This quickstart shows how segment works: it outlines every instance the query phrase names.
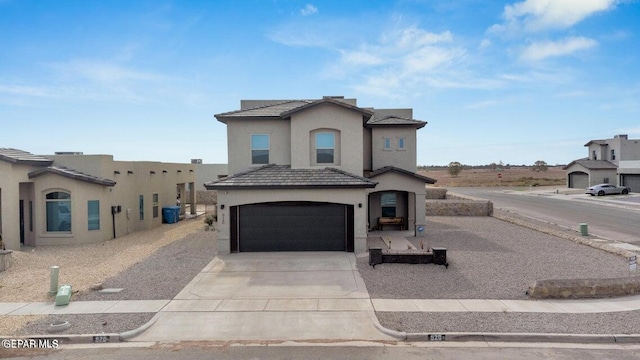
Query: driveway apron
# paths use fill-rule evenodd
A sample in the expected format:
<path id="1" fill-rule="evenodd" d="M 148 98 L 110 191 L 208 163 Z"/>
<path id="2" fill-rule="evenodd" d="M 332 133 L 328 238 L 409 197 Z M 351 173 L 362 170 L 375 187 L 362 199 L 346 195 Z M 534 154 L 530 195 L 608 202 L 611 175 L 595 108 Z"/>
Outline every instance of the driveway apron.
<path id="1" fill-rule="evenodd" d="M 199 273 L 183 290 L 156 315 L 154 324 L 131 341 L 239 340 L 279 341 L 314 340 L 394 340 L 376 328 L 378 323 L 365 285 L 356 267 L 356 259 L 354 253 L 336 252 L 275 252 L 271 253 L 243 253 L 218 256 Z"/>

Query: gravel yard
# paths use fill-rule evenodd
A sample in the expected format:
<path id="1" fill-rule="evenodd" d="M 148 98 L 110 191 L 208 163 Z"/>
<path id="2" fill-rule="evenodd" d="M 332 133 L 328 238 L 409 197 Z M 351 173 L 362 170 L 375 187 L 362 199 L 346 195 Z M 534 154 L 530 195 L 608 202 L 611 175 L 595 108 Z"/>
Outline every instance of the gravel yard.
<path id="1" fill-rule="evenodd" d="M 409 333 L 450 332 L 485 332 L 508 333 L 548 333 L 579 334 L 637 334 L 640 321 L 640 311 L 580 314 L 520 313 L 442 313 L 380 312 L 376 313 L 381 324 L 390 329 L 405 331 Z"/>
<path id="2" fill-rule="evenodd" d="M 429 217 L 426 227 L 425 247 L 446 247 L 449 268 L 434 265 L 380 264 L 373 268 L 368 265 L 368 258 L 358 258 L 358 267 L 372 298 L 411 299 L 529 299 L 524 293 L 535 280 L 569 278 L 609 278 L 629 276 L 628 263 L 621 257 L 583 245 L 504 222 L 490 217 Z M 369 239 L 369 245 L 381 246 L 379 238 Z M 420 239 L 408 239 L 418 246 Z"/>
<path id="3" fill-rule="evenodd" d="M 621 277 L 629 275 L 627 261 L 621 257 L 599 250 L 489 217 L 429 217 L 427 224 L 427 237 L 423 239 L 425 246 L 446 247 L 449 268 L 434 265 L 380 264 L 374 269 L 368 265 L 368 258 L 358 258 L 358 268 L 372 298 L 425 299 L 528 299 L 525 292 L 530 284 L 539 279 L 566 278 L 596 278 Z M 408 332 L 470 332 L 569 333 L 597 334 L 608 333 L 638 333 L 637 325 L 640 320 L 640 311 L 578 314 L 521 313 L 443 313 L 377 312 L 377 316 L 383 327 Z M 383 244 L 380 238 L 370 238 L 369 246 L 379 246 Z M 566 229 L 556 228 L 551 224 L 535 224 L 556 231 L 571 231 Z M 420 239 L 409 239 L 418 247 Z"/>
<path id="4" fill-rule="evenodd" d="M 136 233 L 101 243 L 77 246 L 62 246 L 40 247 L 25 251 L 13 253 L 13 263 L 9 270 L 0 274 L 0 302 L 53 301 L 53 296 L 48 295 L 50 265 L 60 265 L 60 284 L 71 284 L 75 293 L 71 300 L 171 299 L 214 257 L 217 248 L 215 232 L 204 232 L 201 217 L 195 219 L 182 221 L 176 224 L 165 224 L 152 230 Z M 145 323 L 154 314 L 111 314 L 107 315 L 74 315 L 70 318 L 84 328 L 72 327 L 66 333 L 80 333 L 84 329 L 94 331 L 98 323 L 103 332 L 129 330 Z M 52 316 L 0 316 L 0 335 L 8 335 L 30 333 L 42 333 L 51 322 L 59 319 Z M 126 290 L 118 294 L 98 295 L 89 290 L 91 284 L 102 282 L 109 287 L 121 287 Z M 20 329 L 29 323 L 31 328 Z"/>

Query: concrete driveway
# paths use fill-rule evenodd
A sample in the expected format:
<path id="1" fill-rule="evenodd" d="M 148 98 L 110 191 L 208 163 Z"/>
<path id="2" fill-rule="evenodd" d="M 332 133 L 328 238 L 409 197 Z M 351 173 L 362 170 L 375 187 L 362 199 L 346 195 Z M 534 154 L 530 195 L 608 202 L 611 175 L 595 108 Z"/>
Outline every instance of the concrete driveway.
<path id="1" fill-rule="evenodd" d="M 290 340 L 391 340 L 395 339 L 378 330 L 379 325 L 364 283 L 356 267 L 355 254 L 340 252 L 276 252 L 270 253 L 243 253 L 219 256 L 210 263 L 170 302 L 157 314 L 151 327 L 131 341 L 233 340 Z"/>

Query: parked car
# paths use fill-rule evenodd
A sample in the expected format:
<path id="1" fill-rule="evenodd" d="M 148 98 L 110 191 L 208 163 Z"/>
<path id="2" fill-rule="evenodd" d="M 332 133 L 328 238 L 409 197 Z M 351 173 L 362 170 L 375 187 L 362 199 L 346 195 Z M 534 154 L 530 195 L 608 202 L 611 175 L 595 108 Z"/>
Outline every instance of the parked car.
<path id="1" fill-rule="evenodd" d="M 587 188 L 585 193 L 595 197 L 595 195 L 602 196 L 612 194 L 627 194 L 630 192 L 630 188 L 625 186 L 617 186 L 609 184 L 600 184 Z"/>

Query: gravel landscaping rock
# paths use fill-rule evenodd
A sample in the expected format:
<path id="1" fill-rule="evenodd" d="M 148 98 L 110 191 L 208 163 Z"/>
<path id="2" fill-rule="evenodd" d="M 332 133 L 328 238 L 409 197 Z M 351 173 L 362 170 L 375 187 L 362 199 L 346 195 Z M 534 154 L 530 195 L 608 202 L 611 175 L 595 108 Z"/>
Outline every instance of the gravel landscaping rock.
<path id="1" fill-rule="evenodd" d="M 152 300 L 173 299 L 217 254 L 217 244 L 214 232 L 201 230 L 190 234 L 183 238 L 161 248 L 145 259 L 133 265 L 117 275 L 105 280 L 103 284 L 104 289 L 115 288 L 123 288 L 121 292 L 103 293 L 96 291 L 86 291 L 76 295 L 72 300 L 77 301 L 100 300 Z"/>
<path id="2" fill-rule="evenodd" d="M 135 329 L 147 323 L 156 313 L 110 313 L 108 314 L 78 314 L 50 315 L 30 323 L 21 329 L 19 335 L 49 335 L 47 330 L 51 324 L 60 321 L 67 321 L 70 325 L 69 329 L 55 334 L 89 334 L 112 333 L 120 333 L 126 331 Z"/>
<path id="3" fill-rule="evenodd" d="M 86 290 L 72 296 L 72 301 L 105 300 L 151 300 L 172 299 L 216 256 L 217 250 L 216 232 L 204 231 L 200 227 L 184 237 L 160 248 L 155 252 L 116 275 L 104 280 L 103 284 L 104 288 L 123 288 L 123 291 L 115 293 L 103 293 L 93 290 Z M 118 333 L 135 329 L 143 325 L 151 319 L 155 313 L 122 313 L 120 314 L 95 314 L 51 315 L 40 317 L 28 323 L 18 332 L 23 335 L 47 334 L 47 329 L 51 323 L 59 321 L 68 321 L 72 326 L 59 334 Z"/>
<path id="4" fill-rule="evenodd" d="M 476 332 L 519 333 L 551 333 L 574 334 L 637 334 L 640 321 L 640 311 L 625 312 L 578 314 L 528 313 L 499 313 L 493 312 L 477 313 L 446 313 L 380 312 L 376 313 L 381 325 L 389 329 L 405 331 L 409 333 Z"/>
<path id="5" fill-rule="evenodd" d="M 529 299 L 525 292 L 536 280 L 574 278 L 611 278 L 628 276 L 628 263 L 622 258 L 609 253 L 525 228 L 513 225 L 491 217 L 429 217 L 426 226 L 426 238 L 409 238 L 415 247 L 423 240 L 425 247 L 446 247 L 448 268 L 431 264 L 423 265 L 401 264 L 380 264 L 373 268 L 368 265 L 368 258 L 359 258 L 357 265 L 372 298 L 411 299 Z M 369 239 L 369 245 L 380 246 L 379 238 Z"/>

